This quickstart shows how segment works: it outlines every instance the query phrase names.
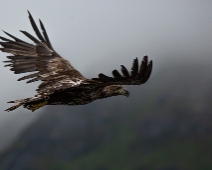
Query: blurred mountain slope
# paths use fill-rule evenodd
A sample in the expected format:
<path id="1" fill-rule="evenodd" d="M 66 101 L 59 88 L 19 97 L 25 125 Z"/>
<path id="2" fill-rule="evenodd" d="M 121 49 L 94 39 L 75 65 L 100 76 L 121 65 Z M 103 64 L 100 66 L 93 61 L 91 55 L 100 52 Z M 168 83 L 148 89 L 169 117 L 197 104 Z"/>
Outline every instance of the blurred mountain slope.
<path id="1" fill-rule="evenodd" d="M 212 116 L 211 112 L 212 108 L 212 80 L 210 63 L 202 62 L 196 62 L 176 63 L 169 62 L 155 74 L 153 69 L 153 74 L 148 83 L 142 86 L 127 87 L 131 94 L 130 98 L 118 97 L 110 98 L 96 101 L 86 106 L 69 107 L 61 106 L 53 106 L 47 107 L 44 115 L 30 127 L 26 129 L 14 145 L 1 155 L 0 160 L 1 169 L 17 170 L 22 169 L 95 169 L 101 170 L 112 169 L 184 169 L 211 169 L 212 165 L 211 161 L 212 155 L 212 137 L 211 133 L 212 127 Z"/>

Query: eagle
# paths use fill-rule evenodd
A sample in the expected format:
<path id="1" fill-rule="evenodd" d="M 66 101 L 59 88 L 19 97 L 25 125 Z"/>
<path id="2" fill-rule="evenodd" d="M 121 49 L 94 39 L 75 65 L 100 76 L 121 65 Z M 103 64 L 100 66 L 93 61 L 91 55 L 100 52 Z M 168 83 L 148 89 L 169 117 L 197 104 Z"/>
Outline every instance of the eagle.
<path id="1" fill-rule="evenodd" d="M 149 78 L 151 74 L 153 62 L 151 61 L 148 62 L 148 57 L 144 56 L 139 67 L 138 57 L 133 60 L 131 71 L 129 72 L 124 65 L 121 65 L 121 73 L 113 69 L 111 77 L 101 73 L 95 78 L 90 79 L 86 78 L 66 60 L 55 51 L 50 41 L 45 28 L 41 20 L 39 20 L 41 31 L 38 28 L 30 12 L 28 11 L 30 23 L 37 36 L 37 38 L 25 31 L 20 31 L 31 40 L 35 43 L 32 44 L 24 41 L 4 31 L 3 32 L 12 39 L 5 38 L 0 36 L 1 51 L 12 54 L 12 55 L 6 57 L 10 60 L 4 61 L 6 63 L 5 67 L 11 67 L 10 70 L 17 74 L 26 73 L 30 72 L 29 74 L 18 79 L 18 81 L 27 80 L 27 83 L 31 83 L 37 81 L 41 81 L 41 83 L 36 90 L 37 94 L 32 97 L 8 102 L 9 103 L 15 103 L 15 105 L 5 110 L 9 112 L 14 110 L 21 106 L 30 110 L 34 111 L 46 105 L 84 105 L 96 100 L 99 99 L 120 95 L 129 96 L 129 92 L 121 86 L 124 85 L 140 85 L 145 83 Z"/>

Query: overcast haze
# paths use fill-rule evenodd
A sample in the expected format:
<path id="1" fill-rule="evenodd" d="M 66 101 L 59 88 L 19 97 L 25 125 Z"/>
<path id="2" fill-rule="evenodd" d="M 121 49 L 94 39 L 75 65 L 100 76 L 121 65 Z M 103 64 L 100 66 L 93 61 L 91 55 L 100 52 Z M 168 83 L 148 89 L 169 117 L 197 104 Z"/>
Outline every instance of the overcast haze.
<path id="1" fill-rule="evenodd" d="M 29 22 L 28 17 L 27 10 L 29 10 L 36 21 L 40 18 L 44 24 L 54 48 L 59 54 L 70 61 L 74 67 L 81 71 L 86 77 L 95 77 L 101 72 L 108 74 L 115 68 L 119 69 L 119 65 L 123 64 L 129 68 L 133 60 L 136 56 L 140 59 L 145 55 L 154 60 L 154 64 L 153 75 L 163 64 L 167 64 L 172 61 L 179 62 L 189 61 L 190 63 L 204 61 L 211 64 L 212 24 L 212 1 L 188 1 L 183 0 L 175 1 L 145 1 L 139 0 L 135 1 L 119 0 L 85 1 L 87 0 L 75 1 L 68 0 L 60 1 L 53 0 L 43 1 L 39 0 L 35 1 L 29 1 L 23 0 L 21 1 L 1 0 L 0 11 L 0 28 L 26 41 L 31 42 L 18 30 L 24 30 L 34 34 Z M 27 85 L 23 82 L 15 82 L 21 75 L 15 75 L 7 68 L 3 68 L 4 64 L 0 63 L 1 78 L 0 101 L 1 116 L 0 119 L 0 135 L 8 134 L 13 132 L 17 132 L 24 126 L 23 122 L 27 122 L 37 116 L 41 110 L 34 113 L 29 113 L 29 111 L 21 108 L 10 113 L 5 113 L 3 110 L 11 106 L 5 102 L 15 99 L 25 98 L 35 94 L 35 90 L 38 83 Z M 1 52 L 1 61 L 6 60 L 7 54 Z M 0 36 L 8 37 L 1 31 Z M 8 139 L 12 136 L 8 135 Z"/>

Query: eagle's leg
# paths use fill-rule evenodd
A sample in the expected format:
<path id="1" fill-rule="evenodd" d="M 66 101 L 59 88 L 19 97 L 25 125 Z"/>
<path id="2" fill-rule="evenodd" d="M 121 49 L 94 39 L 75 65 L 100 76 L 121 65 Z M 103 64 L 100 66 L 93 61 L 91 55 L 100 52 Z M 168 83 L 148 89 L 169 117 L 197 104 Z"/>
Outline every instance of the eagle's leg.
<path id="1" fill-rule="evenodd" d="M 24 104 L 24 107 L 28 108 L 27 109 L 32 111 L 33 112 L 38 109 L 44 106 L 49 102 L 47 101 L 42 101 L 40 102 L 32 103 L 28 104 Z"/>

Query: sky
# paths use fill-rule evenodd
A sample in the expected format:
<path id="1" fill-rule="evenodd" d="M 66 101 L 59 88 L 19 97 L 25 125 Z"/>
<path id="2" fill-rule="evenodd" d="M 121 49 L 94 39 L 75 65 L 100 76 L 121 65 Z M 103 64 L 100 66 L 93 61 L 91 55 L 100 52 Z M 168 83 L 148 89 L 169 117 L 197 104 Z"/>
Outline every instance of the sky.
<path id="1" fill-rule="evenodd" d="M 134 58 L 137 57 L 141 60 L 144 55 L 148 55 L 150 59 L 154 60 L 153 76 L 164 64 L 169 64 L 170 61 L 179 62 L 188 62 L 192 64 L 194 62 L 212 62 L 211 56 L 212 52 L 211 48 L 212 40 L 212 1 L 208 0 L 195 0 L 197 1 L 185 0 L 172 1 L 166 0 L 162 1 L 126 0 L 63 0 L 59 1 L 53 0 L 40 1 L 24 0 L 15 1 L 9 0 L 1 0 L 0 11 L 0 29 L 4 30 L 26 41 L 31 42 L 18 30 L 24 30 L 35 35 L 30 25 L 28 18 L 27 10 L 29 10 L 36 21 L 42 20 L 55 50 L 66 59 L 86 77 L 90 78 L 95 77 L 101 72 L 111 76 L 112 69 L 119 69 L 122 63 L 129 69 Z M 40 112 L 31 113 L 27 110 L 22 108 L 17 111 L 9 113 L 2 111 L 11 106 L 5 102 L 24 98 L 34 95 L 38 83 L 28 85 L 24 82 L 15 81 L 22 76 L 15 75 L 9 69 L 4 67 L 4 63 L 0 62 L 1 81 L 0 86 L 0 136 L 8 134 L 1 143 L 6 143 L 22 130 L 26 125 L 39 116 Z M 8 54 L 4 53 L 0 53 L 1 61 L 5 61 Z M 0 36 L 8 37 L 1 31 Z"/>

